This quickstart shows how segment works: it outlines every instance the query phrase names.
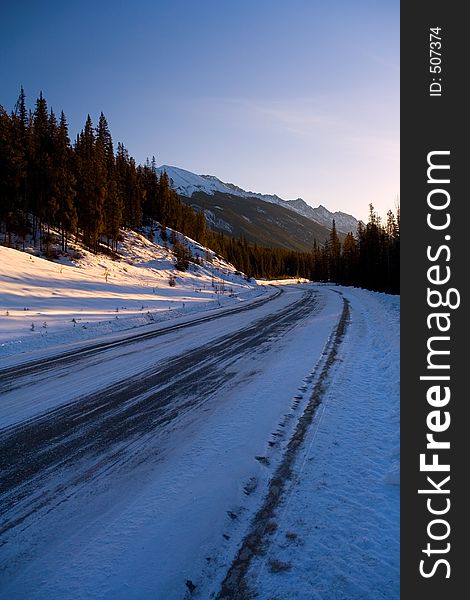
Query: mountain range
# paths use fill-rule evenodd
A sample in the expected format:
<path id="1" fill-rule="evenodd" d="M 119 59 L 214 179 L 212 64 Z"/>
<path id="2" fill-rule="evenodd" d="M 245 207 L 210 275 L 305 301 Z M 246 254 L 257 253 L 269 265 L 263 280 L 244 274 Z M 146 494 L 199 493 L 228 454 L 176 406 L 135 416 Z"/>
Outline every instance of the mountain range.
<path id="1" fill-rule="evenodd" d="M 212 175 L 199 175 L 174 166 L 162 165 L 156 170 L 161 174 L 164 170 L 170 179 L 171 186 L 185 203 L 197 210 L 204 210 L 206 220 L 213 229 L 238 237 L 244 237 L 250 242 L 268 246 L 281 247 L 302 251 L 310 250 L 314 242 L 322 244 L 328 238 L 334 220 L 340 238 L 344 238 L 348 232 L 357 230 L 358 220 L 353 216 L 339 211 L 333 212 L 321 205 L 315 208 L 307 204 L 303 199 L 285 200 L 276 195 L 263 194 L 245 190 L 234 184 L 224 182 Z"/>

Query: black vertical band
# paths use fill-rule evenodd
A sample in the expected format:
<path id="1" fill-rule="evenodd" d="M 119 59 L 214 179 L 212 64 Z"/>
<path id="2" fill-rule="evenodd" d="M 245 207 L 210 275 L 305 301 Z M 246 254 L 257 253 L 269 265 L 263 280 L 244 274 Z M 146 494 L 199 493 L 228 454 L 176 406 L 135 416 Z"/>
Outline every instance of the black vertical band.
<path id="1" fill-rule="evenodd" d="M 467 342 L 470 330 L 466 311 L 470 271 L 467 241 L 470 235 L 468 176 L 470 172 L 470 129 L 469 125 L 470 103 L 466 92 L 470 58 L 468 24 L 463 15 L 464 5 L 458 2 L 426 1 L 401 4 L 401 265 L 401 441 L 401 597 L 405 599 L 460 598 L 470 572 L 468 564 L 468 511 L 470 499 L 465 490 L 470 479 L 470 422 L 467 417 L 470 400 L 465 374 L 470 371 L 470 355 Z M 450 448 L 436 447 L 439 442 L 450 442 Z M 450 401 L 445 401 L 445 393 L 450 393 Z M 425 457 L 420 469 L 420 454 Z M 430 470 L 433 460 L 437 470 Z"/>

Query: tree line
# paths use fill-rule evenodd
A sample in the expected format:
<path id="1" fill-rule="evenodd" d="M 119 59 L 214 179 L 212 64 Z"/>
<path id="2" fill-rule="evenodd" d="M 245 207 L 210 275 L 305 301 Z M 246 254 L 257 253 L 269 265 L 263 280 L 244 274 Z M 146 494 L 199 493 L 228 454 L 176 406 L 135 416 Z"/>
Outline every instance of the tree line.
<path id="1" fill-rule="evenodd" d="M 395 213 L 388 211 L 386 223 L 382 223 L 373 206 L 369 205 L 369 222 L 365 225 L 360 222 L 356 233 L 349 232 L 342 243 L 339 238 L 334 219 L 328 241 L 323 244 L 314 243 L 310 252 L 298 252 L 280 248 L 267 248 L 248 244 L 242 239 L 234 239 L 220 234 L 213 237 L 210 242 L 212 248 L 225 257 L 240 270 L 252 277 L 275 278 L 289 277 L 331 282 L 391 293 L 400 293 L 400 210 Z"/>
<path id="2" fill-rule="evenodd" d="M 10 243 L 13 236 L 24 243 L 28 236 L 47 254 L 52 244 L 54 231 L 58 233 L 62 250 L 66 251 L 71 238 L 80 240 L 92 252 L 117 250 L 121 228 L 139 229 L 143 224 L 159 224 L 161 239 L 167 240 L 167 228 L 178 231 L 217 252 L 250 277 L 278 278 L 287 276 L 335 282 L 395 293 L 399 292 L 399 211 L 395 216 L 390 210 L 385 225 L 381 222 L 371 205 L 368 225 L 360 225 L 357 232 L 348 234 L 342 244 L 337 234 L 334 221 L 329 239 L 323 244 L 314 244 L 310 252 L 298 252 L 277 248 L 262 247 L 209 230 L 202 210 L 197 212 L 182 202 L 171 186 L 167 173 L 157 174 L 155 158 L 139 166 L 121 142 L 115 147 L 106 118 L 102 112 L 95 127 L 89 115 L 83 128 L 72 144 L 65 114 L 55 115 L 41 92 L 32 110 L 27 110 L 25 94 L 22 87 L 14 110 L 9 114 L 0 104 L 0 217 L 5 243 Z M 177 244 L 176 251 L 184 258 L 177 262 L 183 269 L 191 260 L 190 252 Z"/>
<path id="3" fill-rule="evenodd" d="M 36 101 L 33 111 L 27 111 L 24 92 L 22 88 L 15 109 L 10 114 L 0 105 L 0 219 L 3 223 L 5 239 L 15 235 L 22 241 L 30 234 L 34 243 L 46 248 L 50 243 L 51 229 L 59 231 L 63 250 L 67 249 L 68 240 L 73 236 L 81 240 L 88 249 L 96 253 L 104 245 L 116 251 L 121 228 L 139 228 L 146 219 L 158 220 L 164 228 L 169 227 L 195 238 L 203 238 L 206 226 L 203 214 L 199 215 L 181 201 L 171 187 L 167 174 L 158 175 L 154 158 L 139 166 L 122 143 L 118 143 L 116 152 L 106 118 L 102 112 L 95 128 L 89 115 L 73 145 L 69 137 L 67 119 L 62 111 L 58 118 L 41 93 Z"/>

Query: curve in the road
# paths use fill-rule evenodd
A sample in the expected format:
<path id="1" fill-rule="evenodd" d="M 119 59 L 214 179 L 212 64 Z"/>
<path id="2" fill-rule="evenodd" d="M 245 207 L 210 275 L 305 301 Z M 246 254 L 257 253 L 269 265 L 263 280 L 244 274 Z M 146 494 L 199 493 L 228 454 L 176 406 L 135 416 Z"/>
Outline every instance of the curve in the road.
<path id="1" fill-rule="evenodd" d="M 105 470 L 132 460 L 136 464 L 146 458 L 138 452 L 151 434 L 158 453 L 158 434 L 192 411 L 195 411 L 212 398 L 222 385 L 236 376 L 236 369 L 227 369 L 240 358 L 263 350 L 263 345 L 271 344 L 314 311 L 318 304 L 315 291 L 309 290 L 299 300 L 276 313 L 265 316 L 243 329 L 167 361 L 164 365 L 158 365 L 132 380 L 119 383 L 108 389 L 41 415 L 32 421 L 11 428 L 0 435 L 0 452 L 6 459 L 0 479 L 0 501 L 4 508 L 0 532 L 5 532 L 24 522 L 32 514 L 45 507 L 49 510 L 54 504 L 73 492 L 74 486 L 91 479 Z M 64 474 L 58 485 L 56 474 L 59 469 Z"/>
<path id="2" fill-rule="evenodd" d="M 121 347 L 141 341 L 156 338 L 181 329 L 216 320 L 231 315 L 240 313 L 257 308 L 275 299 L 284 291 L 279 288 L 274 294 L 250 302 L 242 306 L 228 308 L 217 313 L 196 318 L 186 322 L 167 326 L 149 332 L 139 333 L 115 340 L 89 344 L 85 348 L 80 348 L 42 359 L 37 360 L 16 366 L 0 369 L 0 392 L 10 390 L 12 385 L 20 376 L 34 374 L 53 367 L 58 364 L 66 364 L 74 361 L 81 356 L 89 356 L 112 348 Z"/>

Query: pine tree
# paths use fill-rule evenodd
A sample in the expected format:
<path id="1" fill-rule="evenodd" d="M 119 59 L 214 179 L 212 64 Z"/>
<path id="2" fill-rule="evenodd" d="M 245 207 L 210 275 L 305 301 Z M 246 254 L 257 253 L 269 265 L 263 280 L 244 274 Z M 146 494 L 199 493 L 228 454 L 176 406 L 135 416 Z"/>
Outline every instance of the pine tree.
<path id="1" fill-rule="evenodd" d="M 57 176 L 55 161 L 57 154 L 56 142 L 58 137 L 58 127 L 57 120 L 51 107 L 49 115 L 47 141 L 47 194 L 44 200 L 43 220 L 47 226 L 47 247 L 51 243 L 50 234 L 50 227 L 56 225 L 60 203 L 57 193 L 57 187 L 55 184 Z"/>
<path id="2" fill-rule="evenodd" d="M 181 271 L 185 271 L 188 269 L 189 265 L 193 258 L 190 250 L 188 246 L 184 244 L 179 241 L 177 236 L 173 235 L 173 252 L 176 259 L 176 268 Z"/>
<path id="3" fill-rule="evenodd" d="M 47 202 L 51 192 L 50 185 L 51 163 L 50 165 L 51 142 L 49 116 L 46 101 L 41 92 L 36 102 L 35 110 L 32 116 L 32 121 L 30 141 L 30 171 L 28 179 L 31 181 L 30 209 L 34 216 L 33 223 L 33 239 L 35 244 L 38 230 L 40 234 L 40 241 L 42 244 L 42 225 L 45 220 L 47 213 Z"/>
<path id="4" fill-rule="evenodd" d="M 104 232 L 107 238 L 108 243 L 112 249 L 116 251 L 119 237 L 119 230 L 123 223 L 123 193 L 118 184 L 118 178 L 116 170 L 116 163 L 112 138 L 107 121 L 103 113 L 101 113 L 97 129 L 97 144 L 100 148 L 105 166 L 105 192 L 103 222 Z"/>
<path id="5" fill-rule="evenodd" d="M 91 117 L 88 115 L 83 131 L 79 135 L 75 149 L 77 169 L 77 199 L 79 228 L 83 231 L 83 241 L 93 252 L 97 252 L 101 233 L 103 228 L 103 209 L 106 190 L 106 179 L 104 153 L 101 145 L 96 145 L 94 132 Z"/>
<path id="6" fill-rule="evenodd" d="M 194 239 L 202 245 L 206 245 L 206 231 L 207 229 L 205 216 L 203 208 L 197 212 L 196 216 L 195 223 Z"/>
<path id="7" fill-rule="evenodd" d="M 28 113 L 26 105 L 26 98 L 23 86 L 21 86 L 19 96 L 17 101 L 15 105 L 14 114 L 18 118 L 20 126 L 20 130 L 24 140 L 26 147 L 26 140 L 27 132 L 29 124 Z"/>
<path id="8" fill-rule="evenodd" d="M 328 249 L 329 280 L 336 282 L 339 282 L 341 277 L 341 243 L 336 228 L 335 220 L 333 218 L 332 227 L 329 238 Z"/>
<path id="9" fill-rule="evenodd" d="M 67 250 L 69 237 L 76 230 L 77 224 L 77 211 L 74 203 L 76 195 L 76 180 L 73 173 L 72 162 L 72 153 L 68 131 L 68 127 L 64 111 L 61 112 L 60 120 L 53 139 L 52 172 L 52 195 L 57 205 L 56 223 L 59 228 L 61 236 L 61 246 L 63 251 Z"/>
<path id="10" fill-rule="evenodd" d="M 343 259 L 343 273 L 342 282 L 348 285 L 352 285 L 357 279 L 358 253 L 358 248 L 357 243 L 351 231 L 346 236 L 346 237 L 343 243 L 343 251 L 342 255 Z"/>
<path id="11" fill-rule="evenodd" d="M 17 151 L 21 158 L 21 166 L 19 175 L 21 179 L 18 202 L 18 208 L 23 214 L 24 219 L 27 221 L 28 202 L 28 172 L 27 167 L 29 159 L 29 130 L 30 122 L 26 105 L 26 98 L 23 86 L 21 86 L 19 97 L 15 105 L 14 113 L 12 117 L 13 122 L 16 122 L 15 143 L 17 147 Z"/>
<path id="12" fill-rule="evenodd" d="M 165 170 L 161 174 L 159 181 L 159 196 L 158 200 L 159 208 L 159 219 L 163 226 L 170 226 L 171 214 L 170 215 L 171 192 L 169 178 Z"/>
<path id="13" fill-rule="evenodd" d="M 14 205 L 16 192 L 15 191 L 13 159 L 12 152 L 13 154 L 12 126 L 11 119 L 2 106 L 0 104 L 0 219 L 5 225 L 5 237 L 4 242 L 7 243 L 7 234 L 11 235 L 11 226 L 13 218 Z"/>
<path id="14" fill-rule="evenodd" d="M 135 161 L 131 156 L 128 163 L 126 183 L 126 219 L 128 227 L 135 228 L 139 227 L 141 225 L 142 217 L 142 206 L 144 203 L 145 196 L 141 178 L 137 169 Z"/>
<path id="15" fill-rule="evenodd" d="M 145 202 L 142 208 L 145 216 L 151 220 L 159 220 L 159 210 L 158 199 L 159 191 L 158 178 L 155 165 L 155 158 L 153 157 L 152 162 L 147 164 L 142 171 L 142 178 L 145 191 Z"/>

